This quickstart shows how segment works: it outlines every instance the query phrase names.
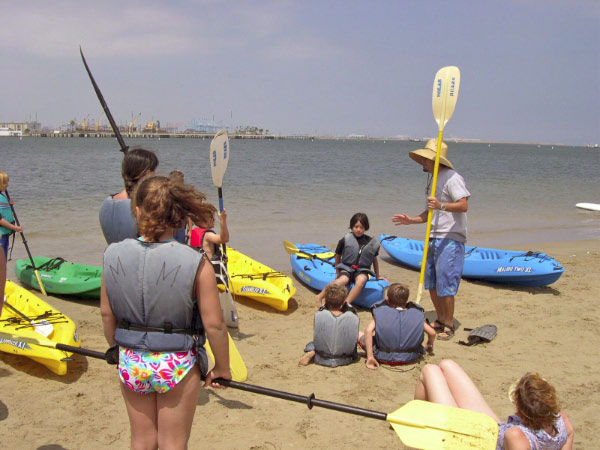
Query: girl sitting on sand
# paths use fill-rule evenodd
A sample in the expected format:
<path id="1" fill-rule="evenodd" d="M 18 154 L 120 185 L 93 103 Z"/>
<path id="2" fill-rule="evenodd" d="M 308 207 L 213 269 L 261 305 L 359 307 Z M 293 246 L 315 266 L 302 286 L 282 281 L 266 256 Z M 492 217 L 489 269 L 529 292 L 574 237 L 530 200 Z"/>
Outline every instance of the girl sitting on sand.
<path id="1" fill-rule="evenodd" d="M 377 257 L 380 245 L 378 240 L 364 234 L 369 228 L 369 221 L 366 213 L 355 213 L 350 220 L 350 231 L 339 241 L 335 251 L 335 265 L 337 277 L 332 283 L 345 286 L 351 283 L 355 283 L 345 301 L 350 304 L 357 298 L 368 280 L 370 274 L 379 279 L 384 279 L 379 274 L 379 267 Z M 325 288 L 316 296 L 316 309 L 321 308 L 325 290 Z M 373 265 L 374 272 L 370 270 Z"/>
<path id="2" fill-rule="evenodd" d="M 506 422 L 501 422 L 485 400 L 471 379 L 457 363 L 451 360 L 443 360 L 439 365 L 429 364 L 423 367 L 413 398 L 466 409 L 483 413 L 488 415 L 499 423 L 499 432 L 496 450 L 508 449 L 527 450 L 572 450 L 574 435 L 574 430 L 566 414 L 560 411 L 554 387 L 537 374 L 528 373 L 523 376 L 510 391 L 510 397 L 516 408 L 515 414 L 510 416 Z"/>
<path id="3" fill-rule="evenodd" d="M 206 220 L 214 214 L 216 208 L 204 202 L 205 196 L 191 186 L 183 185 L 160 176 L 153 176 L 141 181 L 133 196 L 132 209 L 136 213 L 139 239 L 128 239 L 109 246 L 105 252 L 101 300 L 101 310 L 105 336 L 110 346 L 119 345 L 119 373 L 121 389 L 131 425 L 131 448 L 186 448 L 190 433 L 201 383 L 201 375 L 207 375 L 204 386 L 221 387 L 214 379 L 219 377 L 230 379 L 227 329 L 223 321 L 213 268 L 201 254 L 173 239 L 173 229 L 181 227 L 187 215 L 194 220 Z M 205 331 L 215 356 L 215 368 L 207 373 L 206 353 L 203 347 L 205 340 Z"/>

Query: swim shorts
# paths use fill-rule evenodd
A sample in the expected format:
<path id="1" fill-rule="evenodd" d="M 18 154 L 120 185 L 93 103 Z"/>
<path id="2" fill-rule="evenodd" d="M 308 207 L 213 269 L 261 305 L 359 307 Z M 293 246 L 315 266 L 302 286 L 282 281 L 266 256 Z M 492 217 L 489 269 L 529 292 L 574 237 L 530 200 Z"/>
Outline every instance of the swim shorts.
<path id="1" fill-rule="evenodd" d="M 459 242 L 448 238 L 432 238 L 429 242 L 429 246 L 426 266 L 424 287 L 428 290 L 435 290 L 440 297 L 456 295 L 458 290 L 463 269 L 464 263 L 464 243 Z"/>
<path id="2" fill-rule="evenodd" d="M 154 392 L 161 393 L 166 393 L 181 381 L 194 366 L 197 359 L 197 353 L 194 348 L 183 352 L 151 352 L 120 347 L 118 368 L 121 382 L 130 389 L 141 394 L 146 394 Z"/>

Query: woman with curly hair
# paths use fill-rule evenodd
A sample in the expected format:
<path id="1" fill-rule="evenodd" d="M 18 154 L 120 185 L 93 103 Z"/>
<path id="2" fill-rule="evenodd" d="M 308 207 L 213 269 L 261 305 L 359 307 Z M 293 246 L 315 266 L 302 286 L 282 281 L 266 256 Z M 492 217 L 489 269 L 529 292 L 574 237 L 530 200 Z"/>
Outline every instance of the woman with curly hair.
<path id="1" fill-rule="evenodd" d="M 515 414 L 509 416 L 506 422 L 502 422 L 489 406 L 471 379 L 457 363 L 451 360 L 443 360 L 439 365 L 428 364 L 423 368 L 415 390 L 414 398 L 484 413 L 488 415 L 499 423 L 499 432 L 496 450 L 569 450 L 573 448 L 574 431 L 567 415 L 560 410 L 555 388 L 538 374 L 527 373 L 515 383 L 510 392 L 510 397 L 516 408 Z"/>

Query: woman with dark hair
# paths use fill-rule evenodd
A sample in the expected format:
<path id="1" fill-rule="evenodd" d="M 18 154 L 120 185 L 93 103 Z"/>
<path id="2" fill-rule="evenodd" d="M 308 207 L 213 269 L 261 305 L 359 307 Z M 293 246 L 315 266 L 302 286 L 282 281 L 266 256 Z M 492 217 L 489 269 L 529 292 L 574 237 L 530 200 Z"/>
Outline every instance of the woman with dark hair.
<path id="1" fill-rule="evenodd" d="M 126 151 L 122 163 L 122 175 L 124 182 L 124 188 L 121 192 L 107 197 L 103 202 L 100 208 L 99 219 L 103 234 L 108 244 L 119 242 L 127 238 L 134 238 L 138 237 L 136 221 L 131 212 L 130 201 L 131 194 L 139 180 L 145 176 L 154 173 L 159 164 L 158 159 L 152 151 L 139 148 Z"/>
<path id="2" fill-rule="evenodd" d="M 453 360 L 443 360 L 439 365 L 428 364 L 423 368 L 415 390 L 414 399 L 428 401 L 475 411 L 486 414 L 498 422 L 499 430 L 496 450 L 569 450 L 573 448 L 574 431 L 567 414 L 561 412 L 554 387 L 538 374 L 528 373 L 518 380 L 510 390 L 509 395 L 516 408 L 515 414 L 509 416 L 506 422 L 501 422 L 466 372 Z"/>

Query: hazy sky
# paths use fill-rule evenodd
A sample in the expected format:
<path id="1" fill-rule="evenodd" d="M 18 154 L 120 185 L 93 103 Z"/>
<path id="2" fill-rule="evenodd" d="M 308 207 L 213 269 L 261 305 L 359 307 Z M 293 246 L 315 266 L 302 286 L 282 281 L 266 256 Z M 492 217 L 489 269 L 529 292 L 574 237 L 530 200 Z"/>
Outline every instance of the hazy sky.
<path id="1" fill-rule="evenodd" d="M 224 1 L 36 1 L 2 3 L 2 25 L 0 29 L 0 121 L 23 121 L 37 118 L 44 125 L 58 126 L 88 116 L 93 123 L 102 112 L 79 56 L 79 44 L 117 122 L 124 124 L 141 111 L 140 123 L 159 118 L 161 125 L 189 125 L 193 119 L 211 119 L 228 126 L 255 125 L 277 133 L 314 133 L 322 135 L 435 136 L 438 130 L 431 111 L 432 78 L 440 67 L 456 64 L 461 70 L 460 94 L 454 115 L 445 127 L 445 136 L 502 141 L 546 142 L 576 144 L 600 143 L 600 0 L 452 0 Z"/>

